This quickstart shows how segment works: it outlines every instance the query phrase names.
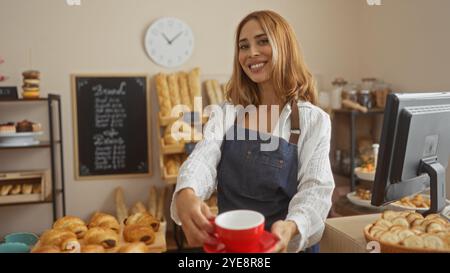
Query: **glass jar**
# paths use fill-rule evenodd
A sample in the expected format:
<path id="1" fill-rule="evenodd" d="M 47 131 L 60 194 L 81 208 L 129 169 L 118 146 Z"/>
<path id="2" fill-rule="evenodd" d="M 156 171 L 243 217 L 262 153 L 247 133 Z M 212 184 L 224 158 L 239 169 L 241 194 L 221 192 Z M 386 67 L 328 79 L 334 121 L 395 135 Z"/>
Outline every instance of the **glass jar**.
<path id="1" fill-rule="evenodd" d="M 337 78 L 332 82 L 333 88 L 330 98 L 331 106 L 334 109 L 340 109 L 341 107 L 341 98 L 344 87 L 347 83 L 343 78 Z"/>
<path id="2" fill-rule="evenodd" d="M 366 89 L 364 89 L 360 91 L 358 97 L 358 103 L 363 106 L 368 107 L 366 108 L 371 109 L 373 106 L 373 102 L 372 98 L 371 91 Z"/>

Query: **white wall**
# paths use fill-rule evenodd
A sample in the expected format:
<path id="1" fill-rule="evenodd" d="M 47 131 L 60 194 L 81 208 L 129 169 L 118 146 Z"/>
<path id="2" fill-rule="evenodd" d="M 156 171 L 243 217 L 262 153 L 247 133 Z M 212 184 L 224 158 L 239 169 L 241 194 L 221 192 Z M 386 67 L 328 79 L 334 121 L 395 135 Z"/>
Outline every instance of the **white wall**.
<path id="1" fill-rule="evenodd" d="M 329 87 L 332 79 L 337 74 L 358 79 L 358 62 L 351 56 L 360 49 L 353 41 L 357 31 L 358 0 L 283 0 L 279 1 L 263 0 L 231 1 L 207 0 L 88 0 L 81 0 L 82 6 L 68 7 L 63 0 L 0 0 L 0 54 L 6 61 L 0 68 L 0 73 L 11 77 L 4 85 L 21 86 L 21 72 L 31 68 L 40 70 L 42 75 L 42 95 L 52 92 L 62 95 L 64 142 L 64 161 L 67 196 L 67 213 L 87 219 L 93 211 L 98 210 L 114 213 L 113 189 L 118 186 L 124 187 L 128 206 L 139 200 L 146 200 L 149 185 L 163 186 L 158 163 L 159 153 L 155 131 L 157 104 L 152 88 L 152 120 L 153 178 L 145 179 L 99 181 L 74 181 L 74 165 L 70 74 L 86 72 L 91 73 L 120 72 L 126 73 L 143 72 L 153 75 L 163 69 L 153 64 L 144 52 L 143 41 L 145 30 L 153 20 L 162 16 L 175 16 L 187 22 L 193 29 L 196 46 L 192 58 L 179 70 L 188 70 L 198 65 L 202 70 L 203 78 L 214 77 L 227 78 L 231 71 L 233 55 L 233 39 L 235 28 L 241 18 L 251 11 L 261 9 L 272 9 L 285 16 L 295 29 L 302 44 L 307 62 L 314 73 L 319 75 L 325 87 Z M 51 207 L 47 205 L 24 206 L 0 207 L 0 236 L 9 232 L 23 230 L 40 232 L 49 227 L 51 220 Z M 0 171 L 48 167 L 48 151 L 15 150 L 11 151 L 0 151 Z M 47 129 L 45 106 L 13 106 L 0 104 L 0 122 L 26 118 L 42 122 Z"/>

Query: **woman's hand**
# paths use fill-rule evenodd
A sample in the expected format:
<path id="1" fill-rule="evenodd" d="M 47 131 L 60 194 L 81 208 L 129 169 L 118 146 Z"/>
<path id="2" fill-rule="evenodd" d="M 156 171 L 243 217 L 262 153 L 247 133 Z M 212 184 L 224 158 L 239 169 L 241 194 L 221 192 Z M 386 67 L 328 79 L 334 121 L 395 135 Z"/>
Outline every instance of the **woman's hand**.
<path id="1" fill-rule="evenodd" d="M 271 228 L 271 232 L 279 238 L 280 240 L 277 244 L 275 248 L 274 252 L 286 252 L 289 241 L 291 240 L 294 235 L 298 234 L 298 230 L 297 226 L 294 222 L 289 220 L 285 221 L 283 220 L 279 220 L 274 223 Z"/>
<path id="2" fill-rule="evenodd" d="M 215 244 L 218 242 L 209 234 L 213 232 L 213 226 L 209 221 L 213 216 L 208 206 L 194 194 L 194 192 L 190 187 L 177 192 L 175 199 L 178 215 L 182 223 L 182 228 L 186 237 L 187 241 L 190 246 L 201 246 L 205 243 L 211 244 Z"/>

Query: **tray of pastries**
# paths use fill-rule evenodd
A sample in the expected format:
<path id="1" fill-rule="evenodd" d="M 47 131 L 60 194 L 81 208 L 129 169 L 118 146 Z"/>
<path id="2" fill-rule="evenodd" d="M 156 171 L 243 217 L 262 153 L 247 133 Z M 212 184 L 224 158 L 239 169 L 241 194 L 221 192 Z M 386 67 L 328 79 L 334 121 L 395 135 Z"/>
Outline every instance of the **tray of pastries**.
<path id="1" fill-rule="evenodd" d="M 430 196 L 427 194 L 416 194 L 416 195 L 405 197 L 397 201 L 390 204 L 389 205 L 389 209 L 394 210 L 412 210 L 419 211 L 423 212 L 429 210 L 430 206 Z M 449 200 L 446 200 L 447 204 L 449 204 L 450 202 Z"/>
<path id="2" fill-rule="evenodd" d="M 450 253 L 450 224 L 448 220 L 438 214 L 430 214 L 425 217 L 421 214 L 413 211 L 398 211 L 386 210 L 381 214 L 381 218 L 377 219 L 375 222 L 368 225 L 364 229 L 364 235 L 367 242 L 374 241 L 379 242 L 381 247 L 381 252 L 390 253 L 446 253 Z"/>
<path id="3" fill-rule="evenodd" d="M 96 212 L 92 217 L 88 223 L 77 217 L 71 216 L 66 216 L 59 219 L 53 224 L 52 228 L 44 232 L 40 237 L 38 242 L 31 250 L 32 253 L 138 253 L 161 252 L 165 250 L 165 227 L 161 227 L 161 222 L 147 212 L 140 212 L 133 214 L 128 217 L 121 224 L 114 216 L 104 213 Z"/>

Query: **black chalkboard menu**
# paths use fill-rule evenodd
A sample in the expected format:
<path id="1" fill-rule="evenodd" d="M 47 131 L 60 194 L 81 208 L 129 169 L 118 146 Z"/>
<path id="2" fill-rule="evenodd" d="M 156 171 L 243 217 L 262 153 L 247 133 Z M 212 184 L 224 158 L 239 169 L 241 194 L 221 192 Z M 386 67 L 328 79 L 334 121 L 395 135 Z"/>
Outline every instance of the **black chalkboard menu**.
<path id="1" fill-rule="evenodd" d="M 147 75 L 108 75 L 104 76 L 86 75 L 72 75 L 72 83 L 74 128 L 75 166 L 75 179 L 91 179 L 96 178 L 100 179 L 147 176 L 151 176 L 150 129 L 148 79 Z"/>

